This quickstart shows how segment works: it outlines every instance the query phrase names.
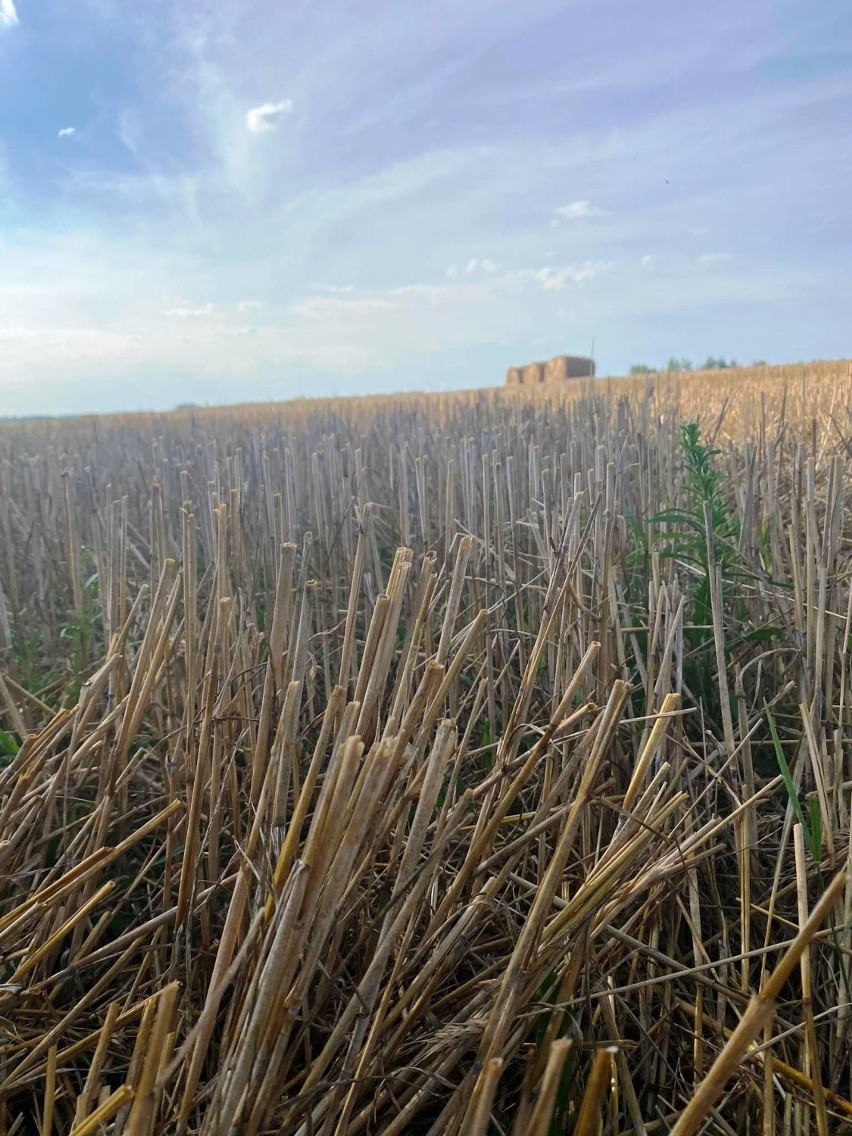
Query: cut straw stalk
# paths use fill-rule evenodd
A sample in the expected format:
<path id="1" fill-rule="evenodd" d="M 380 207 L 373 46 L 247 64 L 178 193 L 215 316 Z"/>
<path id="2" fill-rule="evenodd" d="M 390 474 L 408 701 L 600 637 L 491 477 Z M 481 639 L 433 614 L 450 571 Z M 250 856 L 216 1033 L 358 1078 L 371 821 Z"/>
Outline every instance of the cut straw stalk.
<path id="1" fill-rule="evenodd" d="M 599 1050 L 595 1053 L 590 1076 L 584 1092 L 574 1130 L 575 1136 L 598 1136 L 601 1122 L 601 1108 L 612 1078 L 613 1058 L 617 1051 L 617 1047 L 611 1046 Z"/>
<path id="2" fill-rule="evenodd" d="M 518 1132 L 512 1136 L 549 1136 L 553 1122 L 557 1094 L 565 1063 L 573 1046 L 573 1040 L 568 1038 L 555 1040 L 550 1046 L 544 1071 L 539 1087 L 534 1107 L 522 1134 Z"/>
<path id="3" fill-rule="evenodd" d="M 721 1096 L 727 1082 L 742 1060 L 754 1038 L 767 1027 L 775 1012 L 775 1002 L 810 942 L 830 913 L 846 886 L 846 873 L 840 872 L 834 877 L 795 939 L 764 984 L 759 993 L 752 998 L 744 1015 L 671 1131 L 671 1136 L 690 1136 L 697 1131 L 709 1111 Z"/>
<path id="4" fill-rule="evenodd" d="M 133 1091 L 128 1085 L 122 1085 L 111 1094 L 91 1113 L 72 1128 L 70 1136 L 94 1136 L 102 1131 L 104 1126 L 129 1104 L 133 1098 Z"/>

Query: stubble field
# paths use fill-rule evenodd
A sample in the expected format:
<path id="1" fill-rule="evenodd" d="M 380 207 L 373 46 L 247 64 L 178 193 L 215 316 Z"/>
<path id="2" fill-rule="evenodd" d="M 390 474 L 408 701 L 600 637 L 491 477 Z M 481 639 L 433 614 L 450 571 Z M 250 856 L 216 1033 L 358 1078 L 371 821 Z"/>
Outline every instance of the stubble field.
<path id="1" fill-rule="evenodd" d="M 0 437 L 0 1132 L 45 1133 L 530 1136 L 655 1133 L 837 1133 L 852 1125 L 852 886 L 848 880 L 852 794 L 852 370 L 845 362 L 691 376 L 573 383 L 553 389 L 480 391 L 4 425 Z"/>

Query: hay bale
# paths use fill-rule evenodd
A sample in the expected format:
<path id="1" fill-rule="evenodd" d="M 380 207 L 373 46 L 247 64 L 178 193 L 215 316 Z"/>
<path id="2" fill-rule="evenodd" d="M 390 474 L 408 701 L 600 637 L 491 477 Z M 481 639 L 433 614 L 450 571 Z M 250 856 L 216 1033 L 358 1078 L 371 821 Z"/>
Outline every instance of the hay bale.
<path id="1" fill-rule="evenodd" d="M 588 357 L 560 355 L 544 363 L 535 361 L 522 367 L 510 366 L 506 374 L 506 384 L 513 386 L 560 382 L 571 379 L 594 376 L 595 370 L 594 361 Z"/>
<path id="2" fill-rule="evenodd" d="M 544 377 L 544 382 L 559 382 L 571 379 L 594 376 L 595 372 L 594 361 L 588 357 L 560 355 L 548 361 L 545 366 Z"/>

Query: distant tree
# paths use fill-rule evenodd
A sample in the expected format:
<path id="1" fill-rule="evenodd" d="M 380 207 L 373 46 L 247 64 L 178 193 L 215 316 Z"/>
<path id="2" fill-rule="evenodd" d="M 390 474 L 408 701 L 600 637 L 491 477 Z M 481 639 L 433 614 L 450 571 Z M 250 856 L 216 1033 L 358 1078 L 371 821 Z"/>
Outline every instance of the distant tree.
<path id="1" fill-rule="evenodd" d="M 711 355 L 700 365 L 699 370 L 724 370 L 739 367 L 738 362 L 734 359 L 727 360 L 722 356 L 717 357 Z M 694 369 L 693 362 L 689 358 L 672 356 L 663 369 L 670 373 L 683 372 L 689 372 Z M 629 371 L 630 375 L 656 374 L 660 372 L 661 368 L 650 366 L 643 364 L 632 364 Z M 755 366 L 766 366 L 765 361 L 761 360 L 751 364 Z"/>
<path id="2" fill-rule="evenodd" d="M 755 367 L 762 366 L 766 366 L 768 365 L 766 361 L 761 359 L 762 360 L 755 360 L 751 365 Z"/>

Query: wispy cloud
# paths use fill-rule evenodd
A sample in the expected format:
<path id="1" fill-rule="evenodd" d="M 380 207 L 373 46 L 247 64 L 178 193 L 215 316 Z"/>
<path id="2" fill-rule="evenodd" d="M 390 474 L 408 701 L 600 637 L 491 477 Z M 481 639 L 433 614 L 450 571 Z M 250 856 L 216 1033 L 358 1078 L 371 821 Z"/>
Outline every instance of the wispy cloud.
<path id="1" fill-rule="evenodd" d="M 410 311 L 413 305 L 479 312 L 477 317 L 498 311 L 503 300 L 533 299 L 540 292 L 564 291 L 571 284 L 580 285 L 604 274 L 612 268 L 612 263 L 604 261 L 589 261 L 557 267 L 502 269 L 496 262 L 488 261 L 491 270 L 481 271 L 481 261 L 474 257 L 463 269 L 453 266 L 447 272 L 447 280 L 440 282 L 415 282 L 384 289 L 328 288 L 293 304 L 291 312 L 301 318 L 334 322 L 338 317 L 355 313 Z"/>
<path id="2" fill-rule="evenodd" d="M 75 127 L 71 126 L 60 129 L 57 134 L 57 138 L 61 138 L 60 139 L 69 137 L 74 136 L 77 132 Z"/>
<path id="3" fill-rule="evenodd" d="M 209 302 L 202 306 L 178 306 L 167 309 L 165 314 L 171 318 L 194 320 L 208 320 L 217 318 L 217 311 L 215 306 Z"/>
<path id="4" fill-rule="evenodd" d="M 534 278 L 545 290 L 562 290 L 570 283 L 579 284 L 597 277 L 609 271 L 612 266 L 609 261 L 587 261 L 579 265 L 570 265 L 560 268 L 555 268 L 547 266 L 533 272 Z"/>
<path id="5" fill-rule="evenodd" d="M 292 113 L 293 107 L 292 100 L 284 99 L 277 102 L 269 102 L 249 110 L 246 115 L 246 126 L 250 133 L 257 134 L 268 132 L 277 128 L 285 117 Z"/>
<path id="6" fill-rule="evenodd" d="M 4 27 L 9 28 L 17 25 L 19 20 L 14 0 L 0 0 L 0 27 Z"/>
<path id="7" fill-rule="evenodd" d="M 490 258 L 471 258 L 468 262 L 465 269 L 468 274 L 475 274 L 480 272 L 486 275 L 493 275 L 499 271 L 500 265 Z"/>
<path id="8" fill-rule="evenodd" d="M 589 200 L 584 199 L 572 202 L 563 206 L 557 207 L 556 212 L 558 216 L 564 220 L 572 221 L 592 217 L 606 216 L 606 211 L 599 207 L 592 205 Z"/>
<path id="9" fill-rule="evenodd" d="M 647 270 L 653 267 L 655 263 L 655 259 L 653 255 L 647 254 L 640 259 L 640 265 L 643 269 Z"/>
<path id="10" fill-rule="evenodd" d="M 446 277 L 452 281 L 463 275 L 470 276 L 493 276 L 500 271 L 501 265 L 497 262 L 490 258 L 483 258 L 473 257 L 461 268 L 457 265 L 451 265 L 446 271 Z"/>

